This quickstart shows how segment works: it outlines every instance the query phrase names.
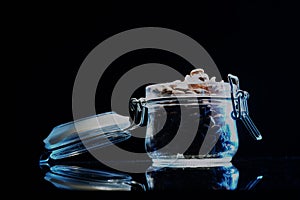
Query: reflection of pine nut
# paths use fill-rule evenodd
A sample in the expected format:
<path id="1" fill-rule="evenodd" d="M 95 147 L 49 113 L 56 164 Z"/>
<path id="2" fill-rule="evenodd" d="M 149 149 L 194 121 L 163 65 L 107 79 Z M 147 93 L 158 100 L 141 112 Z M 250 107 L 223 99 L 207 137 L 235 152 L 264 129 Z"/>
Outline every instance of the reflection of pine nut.
<path id="1" fill-rule="evenodd" d="M 164 94 L 172 94 L 172 90 L 163 89 L 161 93 Z"/>
<path id="2" fill-rule="evenodd" d="M 189 88 L 193 90 L 197 89 L 201 89 L 208 90 L 208 86 L 199 84 L 189 84 Z"/>
<path id="3" fill-rule="evenodd" d="M 212 126 L 214 126 L 216 123 L 213 117 L 211 116 L 209 116 L 209 117 L 211 121 Z"/>
<path id="4" fill-rule="evenodd" d="M 199 89 L 195 89 L 192 91 L 194 91 L 198 94 L 206 94 L 209 92 L 207 90 L 200 88 Z"/>
<path id="5" fill-rule="evenodd" d="M 196 92 L 192 90 L 188 90 L 187 92 L 186 90 L 186 94 L 198 94 Z"/>
<path id="6" fill-rule="evenodd" d="M 185 92 L 183 91 L 177 90 L 173 90 L 172 93 L 175 94 L 185 94 Z"/>
<path id="7" fill-rule="evenodd" d="M 213 116 L 214 119 L 219 118 L 223 119 L 222 118 L 224 117 L 223 114 L 219 113 Z"/>
<path id="8" fill-rule="evenodd" d="M 176 90 L 188 90 L 189 88 L 187 84 L 178 84 L 180 85 L 175 85 L 174 88 Z"/>
<path id="9" fill-rule="evenodd" d="M 161 93 L 164 94 L 172 94 L 173 89 L 171 87 L 167 86 L 163 86 L 162 90 L 161 88 Z"/>

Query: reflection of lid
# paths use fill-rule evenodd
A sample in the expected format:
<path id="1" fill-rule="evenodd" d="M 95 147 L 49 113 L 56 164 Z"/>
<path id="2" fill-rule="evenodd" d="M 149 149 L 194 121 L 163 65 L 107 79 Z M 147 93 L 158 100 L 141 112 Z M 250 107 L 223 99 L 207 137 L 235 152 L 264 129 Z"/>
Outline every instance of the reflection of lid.
<path id="1" fill-rule="evenodd" d="M 129 132 L 123 131 L 131 125 L 129 118 L 115 113 L 116 112 L 108 112 L 96 115 L 95 115 L 60 125 L 54 128 L 47 138 L 44 141 L 46 149 L 52 151 L 50 157 L 53 159 L 58 159 L 63 158 L 82 153 L 88 150 L 82 143 L 87 144 L 89 149 L 93 148 L 106 146 L 110 143 L 115 143 L 120 142 L 129 138 L 130 136 Z"/>
<path id="2" fill-rule="evenodd" d="M 76 166 L 58 165 L 54 165 L 56 166 L 51 167 L 49 172 L 47 172 L 44 178 L 50 182 L 58 188 L 64 189 L 75 190 L 93 190 L 116 191 L 129 191 L 134 189 L 137 190 L 145 190 L 144 185 L 138 183 L 132 180 L 132 177 L 126 174 L 121 173 L 117 172 L 112 172 L 94 169 L 85 168 Z"/>

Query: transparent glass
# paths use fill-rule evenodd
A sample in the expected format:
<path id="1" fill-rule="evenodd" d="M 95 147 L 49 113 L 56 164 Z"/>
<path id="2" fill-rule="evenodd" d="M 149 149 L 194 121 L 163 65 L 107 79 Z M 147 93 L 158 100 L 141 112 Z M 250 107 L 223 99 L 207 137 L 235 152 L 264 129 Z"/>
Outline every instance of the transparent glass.
<path id="1" fill-rule="evenodd" d="M 148 119 L 145 143 L 146 151 L 153 161 L 153 166 L 176 166 L 180 167 L 187 166 L 198 166 L 200 165 L 211 166 L 217 163 L 229 162 L 238 150 L 238 137 L 236 125 L 236 121 L 231 117 L 232 107 L 231 99 L 227 97 L 179 97 L 161 98 L 153 100 L 148 100 L 146 105 L 148 110 Z M 174 139 L 176 135 L 180 135 L 178 139 Z"/>
<path id="2" fill-rule="evenodd" d="M 42 157 L 41 162 L 46 162 L 50 158 L 56 160 L 74 156 L 84 153 L 91 149 L 107 147 L 106 146 L 112 143 L 118 143 L 128 139 L 132 135 L 127 131 L 122 131 L 131 126 L 131 123 L 129 117 L 120 115 L 114 112 L 106 112 L 73 121 L 54 127 L 50 134 L 43 141 L 45 145 L 46 153 Z"/>

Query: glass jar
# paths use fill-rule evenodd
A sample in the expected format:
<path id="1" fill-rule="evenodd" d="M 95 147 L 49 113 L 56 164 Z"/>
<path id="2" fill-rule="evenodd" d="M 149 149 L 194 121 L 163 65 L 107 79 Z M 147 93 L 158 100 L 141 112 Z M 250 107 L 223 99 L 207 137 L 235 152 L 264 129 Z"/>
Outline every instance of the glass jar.
<path id="1" fill-rule="evenodd" d="M 228 74 L 228 82 L 216 82 L 210 83 L 205 85 L 211 88 L 215 91 L 212 93 L 203 92 L 195 93 L 165 90 L 165 88 L 171 88 L 173 83 L 154 84 L 146 87 L 146 97 L 139 99 L 131 99 L 131 110 L 136 112 L 135 119 L 135 123 L 141 126 L 147 125 L 145 143 L 146 151 L 153 162 L 153 166 L 183 167 L 188 166 L 210 166 L 230 161 L 237 151 L 239 143 L 236 122 L 237 119 L 241 119 L 255 139 L 260 140 L 261 136 L 259 132 L 248 115 L 247 100 L 249 96 L 247 92 L 240 90 L 238 77 Z M 181 88 L 180 83 L 176 83 L 178 88 Z M 160 87 L 160 92 L 157 91 Z"/>

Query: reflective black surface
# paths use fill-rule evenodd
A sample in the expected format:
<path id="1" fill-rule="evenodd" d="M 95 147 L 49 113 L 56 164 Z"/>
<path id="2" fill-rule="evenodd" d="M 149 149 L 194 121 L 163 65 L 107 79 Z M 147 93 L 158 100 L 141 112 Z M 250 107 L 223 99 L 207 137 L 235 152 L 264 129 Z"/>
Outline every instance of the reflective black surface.
<path id="1" fill-rule="evenodd" d="M 40 165 L 42 174 L 41 183 L 46 186 L 51 190 L 77 190 L 118 191 L 189 191 L 204 190 L 202 191 L 223 190 L 246 191 L 294 190 L 299 189 L 300 183 L 300 157 L 256 157 L 258 158 L 234 159 L 232 163 L 228 163 L 223 166 L 211 167 L 185 168 L 165 168 L 151 167 L 144 173 L 125 173 L 106 167 L 97 161 L 83 162 L 69 162 L 62 164 L 63 162 L 55 164 L 43 163 Z M 139 163 L 144 161 L 135 161 Z"/>

